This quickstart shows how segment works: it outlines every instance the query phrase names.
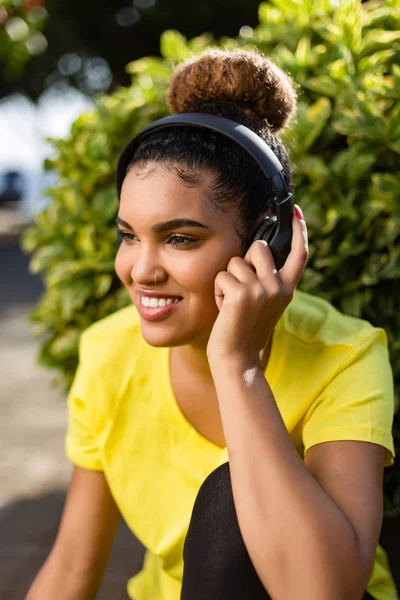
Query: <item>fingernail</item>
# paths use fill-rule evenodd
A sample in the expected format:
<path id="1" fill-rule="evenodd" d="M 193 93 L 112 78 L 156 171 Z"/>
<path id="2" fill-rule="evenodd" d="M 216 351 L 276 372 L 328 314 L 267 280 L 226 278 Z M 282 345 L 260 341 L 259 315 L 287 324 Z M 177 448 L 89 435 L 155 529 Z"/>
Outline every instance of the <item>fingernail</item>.
<path id="1" fill-rule="evenodd" d="M 302 211 L 300 207 L 296 204 L 294 206 L 294 210 L 296 215 L 300 220 L 304 220 L 304 216 Z"/>

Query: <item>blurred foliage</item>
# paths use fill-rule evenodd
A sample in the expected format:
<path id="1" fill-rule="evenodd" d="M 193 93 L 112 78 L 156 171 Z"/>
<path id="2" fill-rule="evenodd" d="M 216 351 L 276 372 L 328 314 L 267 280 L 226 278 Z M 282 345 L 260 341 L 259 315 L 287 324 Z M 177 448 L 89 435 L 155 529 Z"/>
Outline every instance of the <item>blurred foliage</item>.
<path id="1" fill-rule="evenodd" d="M 13 82 L 20 78 L 29 59 L 47 50 L 47 41 L 42 31 L 47 18 L 47 12 L 43 6 L 43 0 L 1 0 L 0 5 L 0 75 L 3 82 Z"/>
<path id="2" fill-rule="evenodd" d="M 171 71 L 175 64 L 212 46 L 258 48 L 291 74 L 299 86 L 298 119 L 284 136 L 295 166 L 296 202 L 304 209 L 309 233 L 310 259 L 299 286 L 304 291 L 325 298 L 344 313 L 365 319 L 387 331 L 398 405 L 400 374 L 400 253 L 399 249 L 400 197 L 399 159 L 400 149 L 400 8 L 398 0 L 360 2 L 356 0 L 342 0 L 337 7 L 326 0 L 276 0 L 259 6 L 259 24 L 254 30 L 247 26 L 236 40 L 226 37 L 216 41 L 208 34 L 188 40 L 176 30 L 166 31 L 161 38 L 162 57 L 147 57 L 130 63 L 126 68 L 132 77 L 132 85 L 107 96 L 99 97 L 94 111 L 80 116 L 73 125 L 69 140 L 53 140 L 55 156 L 46 163 L 47 169 L 55 169 L 59 177 L 57 186 L 47 191 L 52 203 L 38 216 L 36 224 L 24 235 L 23 246 L 26 252 L 34 252 L 30 262 L 31 272 L 42 274 L 47 290 L 32 316 L 39 334 L 45 335 L 40 357 L 42 363 L 58 370 L 61 381 L 68 389 L 77 365 L 78 340 L 81 332 L 93 322 L 132 302 L 115 275 L 113 262 L 117 247 L 114 220 L 118 207 L 114 183 L 116 160 L 124 144 L 145 125 L 168 114 L 164 97 Z M 400 510 L 400 469 L 398 460 L 385 474 L 385 510 L 388 515 Z M 394 434 L 397 452 L 400 456 L 400 428 L 397 414 Z"/>
<path id="3" fill-rule="evenodd" d="M 129 85 L 130 80 L 125 70 L 126 63 L 144 56 L 159 55 L 159 38 L 163 31 L 173 27 L 184 33 L 188 37 L 194 37 L 208 30 L 216 37 L 223 35 L 236 36 L 243 23 L 256 26 L 259 0 L 203 0 L 196 4 L 195 18 L 193 18 L 193 5 L 183 0 L 116 0 L 101 3 L 97 0 L 69 0 L 64 2 L 59 0 L 45 0 L 45 6 L 49 16 L 43 31 L 48 42 L 48 49 L 28 62 L 20 78 L 12 81 L 2 80 L 0 87 L 0 98 L 18 90 L 33 99 L 37 99 L 42 91 L 50 87 L 64 88 L 68 85 L 76 88 L 91 97 L 101 92 L 111 92 L 121 85 Z M 31 4 L 42 0 L 24 0 Z"/>

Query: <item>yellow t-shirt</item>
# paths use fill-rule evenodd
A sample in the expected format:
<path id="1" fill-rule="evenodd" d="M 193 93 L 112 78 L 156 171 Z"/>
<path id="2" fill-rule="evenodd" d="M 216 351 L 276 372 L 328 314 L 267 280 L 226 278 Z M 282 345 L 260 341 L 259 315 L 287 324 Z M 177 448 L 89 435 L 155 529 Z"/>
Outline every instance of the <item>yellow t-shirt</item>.
<path id="1" fill-rule="evenodd" d="M 128 595 L 135 600 L 179 600 L 183 570 L 183 547 L 196 495 L 203 481 L 218 466 L 228 461 L 227 449 L 217 446 L 204 437 L 187 421 L 176 402 L 170 380 L 169 363 L 170 347 L 154 348 L 142 338 L 139 314 L 132 304 L 91 325 L 81 336 L 79 365 L 68 397 L 69 419 L 66 441 L 66 453 L 73 463 L 87 469 L 103 471 L 122 515 L 134 534 L 147 549 L 143 569 L 128 581 Z M 393 377 L 388 357 L 386 332 L 363 320 L 344 315 L 323 299 L 296 290 L 293 299 L 275 328 L 266 376 L 288 431 L 301 457 L 312 446 L 321 442 L 337 440 L 358 440 L 376 443 L 386 448 L 386 466 L 393 464 L 394 450 L 391 430 L 394 410 Z M 378 546 L 373 572 L 367 590 L 377 600 L 398 600 L 386 553 Z"/>

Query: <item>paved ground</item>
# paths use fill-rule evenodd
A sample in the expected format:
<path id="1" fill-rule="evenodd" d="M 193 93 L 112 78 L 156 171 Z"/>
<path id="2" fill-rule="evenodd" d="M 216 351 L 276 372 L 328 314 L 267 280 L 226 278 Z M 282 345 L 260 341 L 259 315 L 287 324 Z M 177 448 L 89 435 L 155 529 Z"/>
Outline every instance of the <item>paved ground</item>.
<path id="1" fill-rule="evenodd" d="M 0 600 L 24 600 L 28 588 L 50 549 L 55 537 L 72 468 L 64 456 L 64 436 L 66 424 L 65 398 L 51 385 L 52 373 L 37 366 L 35 360 L 38 344 L 31 336 L 31 327 L 26 317 L 43 290 L 40 279 L 28 275 L 27 266 L 28 260 L 19 249 L 17 238 L 9 235 L 6 239 L 0 235 L 0 503 Z M 126 580 L 141 568 L 144 549 L 123 523 L 119 530 L 107 572 L 97 600 L 127 600 Z M 400 518 L 384 521 L 380 542 L 388 552 L 395 578 L 400 590 Z"/>
<path id="2" fill-rule="evenodd" d="M 35 359 L 39 344 L 31 335 L 32 327 L 26 318 L 43 290 L 39 279 L 29 275 L 27 271 L 27 258 L 20 252 L 16 238 L 0 239 L 0 504 L 0 600 L 23 600 L 32 581 L 48 553 L 55 537 L 72 468 L 64 455 L 64 436 L 66 424 L 66 411 L 65 398 L 50 384 L 54 374 L 37 366 Z M 144 549 L 125 526 L 121 524 L 102 588 L 98 600 L 127 600 L 126 580 L 142 567 Z"/>

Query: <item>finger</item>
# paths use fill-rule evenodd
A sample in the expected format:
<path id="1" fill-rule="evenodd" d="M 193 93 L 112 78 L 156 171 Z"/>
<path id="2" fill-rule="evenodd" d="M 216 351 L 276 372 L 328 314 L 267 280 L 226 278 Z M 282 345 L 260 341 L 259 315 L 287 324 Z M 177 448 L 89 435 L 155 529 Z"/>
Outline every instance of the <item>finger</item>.
<path id="1" fill-rule="evenodd" d="M 214 280 L 214 293 L 215 297 L 223 298 L 229 294 L 231 295 L 235 295 L 239 293 L 242 285 L 236 278 L 233 274 L 226 271 L 220 271 L 217 275 Z"/>
<path id="2" fill-rule="evenodd" d="M 309 253 L 308 246 L 308 239 L 307 226 L 305 220 L 298 218 L 293 212 L 292 225 L 293 234 L 292 235 L 291 250 L 284 265 L 279 272 L 282 282 L 289 286 L 296 286 L 298 283 L 301 277 L 307 262 Z"/>
<path id="3" fill-rule="evenodd" d="M 276 265 L 271 251 L 267 243 L 262 240 L 258 240 L 253 242 L 244 258 L 245 261 L 252 264 L 260 281 L 275 281 L 275 277 L 277 273 Z"/>
<path id="4" fill-rule="evenodd" d="M 244 284 L 249 285 L 256 283 L 258 281 L 258 277 L 252 264 L 249 260 L 245 260 L 239 256 L 235 256 L 230 259 L 226 271 L 230 273 L 240 282 Z"/>

